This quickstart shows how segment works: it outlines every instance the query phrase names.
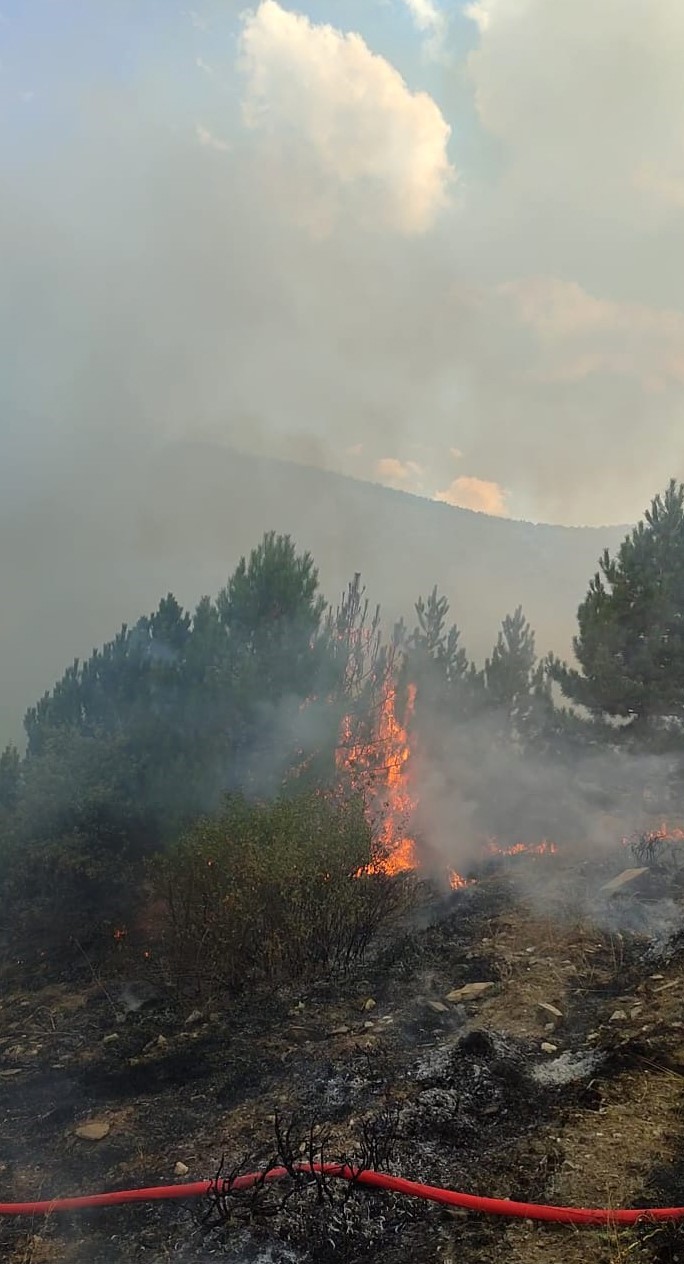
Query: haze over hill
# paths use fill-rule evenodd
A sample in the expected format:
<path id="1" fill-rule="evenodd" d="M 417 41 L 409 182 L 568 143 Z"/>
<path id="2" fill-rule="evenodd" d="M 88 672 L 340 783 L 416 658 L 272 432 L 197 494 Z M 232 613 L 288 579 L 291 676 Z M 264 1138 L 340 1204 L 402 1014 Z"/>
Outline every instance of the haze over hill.
<path id="1" fill-rule="evenodd" d="M 0 553 L 4 582 L 4 610 L 0 633 L 0 653 L 6 669 L 0 705 L 0 740 L 20 739 L 23 713 L 76 656 L 84 657 L 128 622 L 151 610 L 168 590 L 191 608 L 203 593 L 216 594 L 243 553 L 248 552 L 268 529 L 292 534 L 298 545 L 314 553 L 325 594 L 333 602 L 356 570 L 361 571 L 371 603 L 379 602 L 388 623 L 402 615 L 412 624 L 415 599 L 436 585 L 447 595 L 469 654 L 479 661 L 491 650 L 501 618 L 521 603 L 536 632 L 538 650 L 569 654 L 577 609 L 604 546 L 614 548 L 625 535 L 626 527 L 576 528 L 532 524 L 491 517 L 317 469 L 247 455 L 211 444 L 176 444 L 143 455 L 137 464 L 104 462 L 101 468 L 81 466 L 78 478 L 37 500 L 2 511 Z"/>

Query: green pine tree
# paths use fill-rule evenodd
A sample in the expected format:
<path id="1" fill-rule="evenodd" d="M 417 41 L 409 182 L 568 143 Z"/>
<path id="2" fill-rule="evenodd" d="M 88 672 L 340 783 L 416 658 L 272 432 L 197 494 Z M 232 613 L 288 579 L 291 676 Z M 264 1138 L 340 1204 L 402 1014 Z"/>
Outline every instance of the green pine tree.
<path id="1" fill-rule="evenodd" d="M 626 721 L 628 730 L 645 736 L 679 727 L 684 719 L 684 485 L 672 480 L 663 494 L 657 494 L 644 518 L 624 540 L 615 558 L 606 550 L 578 613 L 579 631 L 572 644 L 580 667 L 572 667 L 552 657 L 549 672 L 568 700 L 589 710 L 595 718 Z"/>

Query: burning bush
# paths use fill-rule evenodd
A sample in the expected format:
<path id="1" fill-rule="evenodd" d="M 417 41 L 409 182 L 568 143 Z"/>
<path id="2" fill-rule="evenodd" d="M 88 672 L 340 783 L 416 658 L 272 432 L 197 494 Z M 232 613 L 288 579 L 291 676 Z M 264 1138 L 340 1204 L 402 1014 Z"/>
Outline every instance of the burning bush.
<path id="1" fill-rule="evenodd" d="M 378 871 L 378 854 L 359 797 L 337 801 L 312 793 L 259 805 L 238 797 L 229 800 L 220 816 L 202 821 L 167 855 L 154 862 L 154 883 L 164 905 L 163 958 L 177 987 L 201 994 L 238 991 L 255 980 L 292 979 L 319 969 L 343 969 L 362 956 L 375 936 L 409 906 L 413 889 L 411 878 Z"/>

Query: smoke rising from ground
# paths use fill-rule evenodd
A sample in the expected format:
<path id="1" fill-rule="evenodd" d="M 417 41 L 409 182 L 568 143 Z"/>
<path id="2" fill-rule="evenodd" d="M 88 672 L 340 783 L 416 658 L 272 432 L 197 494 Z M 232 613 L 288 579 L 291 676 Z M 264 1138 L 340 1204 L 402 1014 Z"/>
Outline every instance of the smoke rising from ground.
<path id="1" fill-rule="evenodd" d="M 432 715 L 427 718 L 429 753 L 421 753 L 421 735 L 418 729 L 411 778 L 417 801 L 416 830 L 430 857 L 462 874 L 483 861 L 485 840 L 493 839 L 502 849 L 521 842 L 533 846 L 547 840 L 563 850 L 580 856 L 604 856 L 641 831 L 656 828 L 670 813 L 676 815 L 672 789 L 673 761 L 665 756 L 634 755 L 614 748 L 596 752 L 567 749 L 567 753 L 544 756 L 521 750 L 500 738 L 496 717 L 478 717 L 462 725 L 445 725 Z"/>

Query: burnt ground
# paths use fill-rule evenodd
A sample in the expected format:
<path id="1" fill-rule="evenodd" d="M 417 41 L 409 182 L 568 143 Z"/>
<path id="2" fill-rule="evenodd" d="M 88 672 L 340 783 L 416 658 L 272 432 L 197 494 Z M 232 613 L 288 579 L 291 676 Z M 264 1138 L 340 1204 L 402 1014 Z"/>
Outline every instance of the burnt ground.
<path id="1" fill-rule="evenodd" d="M 600 883 L 625 865 L 624 854 L 603 867 L 553 857 L 513 859 L 429 913 L 344 980 L 319 980 L 300 991 L 252 995 L 226 1011 L 188 1012 L 163 991 L 111 978 L 16 986 L 7 975 L 0 1001 L 0 1199 L 27 1199 L 208 1177 L 310 1155 L 368 1163 L 419 1180 L 481 1194 L 544 1202 L 610 1207 L 684 1204 L 684 947 L 679 946 L 684 907 L 676 875 L 657 871 L 638 892 L 607 900 L 595 897 Z M 273 1186 L 215 1204 L 156 1204 L 0 1223 L 0 1258 L 11 1264 L 205 1263 L 220 1259 L 248 1264 L 483 1262 L 593 1264 L 623 1261 L 657 1264 L 684 1259 L 684 1229 L 644 1225 L 633 1231 L 553 1227 L 457 1213 L 359 1188 L 300 1181 Z M 490 984 L 476 996 L 446 1000 L 450 993 L 472 983 Z M 97 1140 L 78 1135 L 86 1123 L 100 1125 Z"/>

